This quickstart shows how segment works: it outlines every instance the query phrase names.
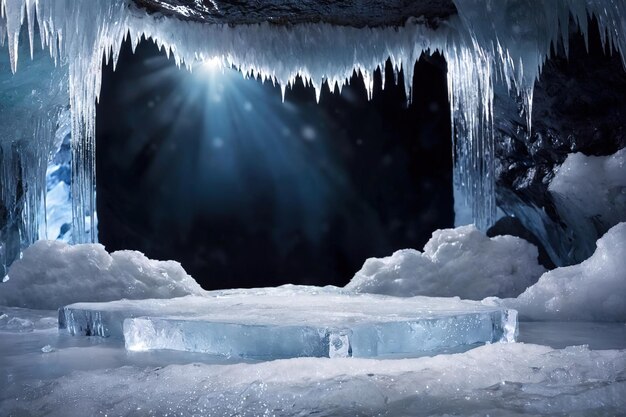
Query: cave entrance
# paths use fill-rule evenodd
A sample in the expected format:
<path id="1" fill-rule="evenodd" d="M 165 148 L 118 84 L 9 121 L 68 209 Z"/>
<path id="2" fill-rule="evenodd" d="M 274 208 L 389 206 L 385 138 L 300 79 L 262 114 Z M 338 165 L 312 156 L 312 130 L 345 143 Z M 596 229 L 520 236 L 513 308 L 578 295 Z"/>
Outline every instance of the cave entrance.
<path id="1" fill-rule="evenodd" d="M 115 72 L 110 65 L 104 68 L 101 98 L 97 108 L 97 174 L 99 238 L 109 251 L 136 248 L 151 258 L 177 260 L 205 289 L 272 286 L 284 284 L 345 285 L 368 257 L 384 257 L 401 248 L 421 248 L 433 230 L 453 225 L 452 168 L 449 107 L 447 98 L 445 60 L 439 55 L 423 57 L 415 65 L 413 102 L 407 106 L 401 78 L 396 86 L 391 65 L 375 74 L 373 99 L 368 101 L 363 79 L 354 73 L 348 86 L 333 95 L 326 85 L 317 104 L 314 89 L 298 80 L 282 102 L 280 87 L 251 78 L 245 80 L 238 71 L 207 68 L 191 73 L 181 69 L 151 42 L 142 41 L 134 55 L 126 42 Z"/>

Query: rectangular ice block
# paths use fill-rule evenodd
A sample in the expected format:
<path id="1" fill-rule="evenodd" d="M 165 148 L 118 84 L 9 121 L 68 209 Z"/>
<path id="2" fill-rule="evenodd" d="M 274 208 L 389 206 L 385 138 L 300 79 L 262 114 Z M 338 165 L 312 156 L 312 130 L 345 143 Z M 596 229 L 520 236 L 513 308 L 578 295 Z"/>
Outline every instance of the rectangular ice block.
<path id="1" fill-rule="evenodd" d="M 399 357 L 458 350 L 479 344 L 515 340 L 517 329 L 516 311 L 453 298 L 410 297 L 403 298 L 364 294 L 353 294 L 333 288 L 285 286 L 277 288 L 210 292 L 206 297 L 192 296 L 167 300 L 124 300 L 107 303 L 79 303 L 60 309 L 60 325 L 75 334 L 123 337 L 127 349 L 136 351 L 166 349 L 248 358 L 271 359 L 309 356 L 316 357 Z"/>

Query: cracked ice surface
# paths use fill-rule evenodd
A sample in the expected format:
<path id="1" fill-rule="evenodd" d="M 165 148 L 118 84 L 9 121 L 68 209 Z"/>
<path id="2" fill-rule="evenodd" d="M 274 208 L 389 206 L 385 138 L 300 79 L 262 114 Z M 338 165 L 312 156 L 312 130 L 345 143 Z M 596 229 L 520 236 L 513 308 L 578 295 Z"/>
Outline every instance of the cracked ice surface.
<path id="1" fill-rule="evenodd" d="M 515 340 L 517 329 L 516 312 L 456 298 L 431 298 L 427 297 L 401 298 L 372 295 L 357 295 L 332 287 L 283 286 L 276 288 L 208 292 L 204 297 L 188 297 L 166 300 L 124 300 L 105 303 L 80 303 L 67 306 L 60 310 L 59 325 L 74 334 L 121 337 L 123 333 L 127 349 L 136 351 L 162 349 L 209 353 L 217 355 L 263 358 L 281 358 L 305 356 L 326 357 L 347 357 L 413 356 L 426 353 L 465 349 L 481 343 L 508 342 Z"/>

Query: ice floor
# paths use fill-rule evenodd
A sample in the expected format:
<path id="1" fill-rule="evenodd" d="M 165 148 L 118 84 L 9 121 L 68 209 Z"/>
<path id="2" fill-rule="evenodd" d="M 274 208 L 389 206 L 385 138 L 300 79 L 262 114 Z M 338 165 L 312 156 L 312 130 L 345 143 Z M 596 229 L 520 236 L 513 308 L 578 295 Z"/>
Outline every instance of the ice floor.
<path id="1" fill-rule="evenodd" d="M 555 415 L 621 415 L 626 408 L 626 329 L 625 324 L 589 323 L 521 322 L 518 343 L 493 343 L 461 353 L 409 359 L 307 358 L 265 361 L 174 351 L 128 352 L 119 338 L 77 337 L 56 329 L 57 312 L 2 308 L 7 317 L 0 318 L 0 416 L 144 416 L 303 415 L 328 416 L 391 415 Z"/>

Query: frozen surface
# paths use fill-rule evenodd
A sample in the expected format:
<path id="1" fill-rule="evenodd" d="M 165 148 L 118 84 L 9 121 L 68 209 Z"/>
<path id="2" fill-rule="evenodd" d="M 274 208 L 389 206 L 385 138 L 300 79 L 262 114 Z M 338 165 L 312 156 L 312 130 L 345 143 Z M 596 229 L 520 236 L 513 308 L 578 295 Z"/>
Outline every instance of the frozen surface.
<path id="1" fill-rule="evenodd" d="M 24 251 L 23 258 L 15 262 L 10 269 L 6 282 L 0 284 L 0 305 L 47 309 L 53 309 L 79 301 L 109 301 L 124 298 L 130 299 L 179 297 L 190 294 L 204 294 L 203 290 L 183 269 L 178 262 L 170 261 L 157 261 L 148 259 L 138 251 L 120 251 L 109 254 L 100 244 L 86 244 L 72 246 L 60 241 L 39 241 Z"/>
<path id="2" fill-rule="evenodd" d="M 535 285 L 530 287 L 516 299 L 496 300 L 498 304 L 509 306 L 518 310 L 522 317 L 538 320 L 616 321 L 617 322 L 626 322 L 626 223 L 620 223 L 608 231 L 597 243 L 597 249 L 591 257 L 580 264 L 555 269 L 544 274 Z"/>
<path id="3" fill-rule="evenodd" d="M 570 346 L 578 346 L 585 345 L 594 350 L 626 349 L 626 323 L 596 322 L 565 322 L 549 321 L 543 322 L 536 321 L 532 322 L 519 322 L 519 342 L 545 345 L 556 349 L 560 349 Z"/>
<path id="4" fill-rule="evenodd" d="M 357 295 L 344 293 L 334 288 L 286 286 L 276 288 L 211 292 L 203 297 L 191 296 L 168 300 L 125 300 L 106 303 L 79 303 L 64 307 L 60 312 L 60 327 L 66 328 L 73 334 L 121 337 L 122 333 L 128 350 L 170 349 L 239 357 L 282 358 L 306 356 L 321 357 L 371 357 L 408 355 L 467 348 L 480 343 L 515 340 L 517 325 L 516 312 L 485 306 L 478 302 L 426 297 L 402 298 L 371 295 Z"/>
<path id="5" fill-rule="evenodd" d="M 58 323 L 53 311 L 43 310 L 32 310 L 12 307 L 0 306 L 0 332 L 5 332 L 12 333 L 17 332 L 21 333 L 26 332 L 31 332 L 37 330 L 47 330 L 56 328 Z"/>
<path id="6" fill-rule="evenodd" d="M 516 343 L 487 345 L 459 354 L 401 360 L 300 358 L 259 363 L 234 362 L 223 357 L 200 356 L 182 352 L 128 352 L 115 339 L 71 337 L 64 332 L 44 330 L 27 333 L 7 333 L 0 330 L 0 385 L 0 415 L 16 415 L 78 417 L 93 415 L 133 416 L 142 415 L 199 415 L 208 416 L 239 415 L 246 416 L 277 415 L 361 416 L 367 415 L 409 416 L 436 415 L 477 415 L 508 416 L 525 414 L 536 415 L 619 415 L 626 406 L 626 385 L 624 377 L 626 350 L 591 350 L 585 346 L 559 349 L 544 346 Z M 588 339 L 601 338 L 612 329 L 602 328 L 596 333 L 590 332 Z M 54 350 L 45 354 L 40 350 L 48 345 Z M 622 339 L 619 348 L 625 348 L 626 340 Z M 567 329 L 560 332 L 566 337 Z"/>
<path id="7" fill-rule="evenodd" d="M 459 296 L 466 299 L 480 299 L 490 296 L 511 297 L 519 295 L 530 285 L 534 284 L 545 270 L 537 261 L 538 252 L 535 246 L 522 239 L 511 236 L 499 236 L 490 238 L 471 225 L 451 229 L 437 230 L 424 248 L 424 253 L 410 249 L 401 250 L 386 258 L 369 258 L 345 288 L 359 292 L 374 293 L 401 296 L 423 295 L 428 296 Z"/>

